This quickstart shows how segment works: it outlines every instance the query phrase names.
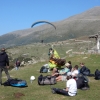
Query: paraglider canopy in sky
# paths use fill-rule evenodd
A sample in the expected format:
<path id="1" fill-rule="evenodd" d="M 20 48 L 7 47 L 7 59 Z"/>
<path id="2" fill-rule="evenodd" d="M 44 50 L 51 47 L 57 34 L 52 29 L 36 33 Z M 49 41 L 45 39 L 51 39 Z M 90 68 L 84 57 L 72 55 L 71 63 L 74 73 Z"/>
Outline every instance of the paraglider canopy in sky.
<path id="1" fill-rule="evenodd" d="M 31 28 L 36 25 L 42 23 L 46 23 L 52 25 L 56 31 L 56 26 L 50 22 L 46 21 L 38 21 L 34 23 L 31 25 Z"/>

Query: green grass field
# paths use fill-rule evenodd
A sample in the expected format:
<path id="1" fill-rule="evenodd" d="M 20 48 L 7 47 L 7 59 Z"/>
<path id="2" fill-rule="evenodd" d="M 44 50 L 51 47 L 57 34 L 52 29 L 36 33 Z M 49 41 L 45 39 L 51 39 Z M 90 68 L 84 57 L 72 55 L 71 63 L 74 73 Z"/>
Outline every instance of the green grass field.
<path id="1" fill-rule="evenodd" d="M 12 78 L 17 78 L 22 79 L 27 81 L 28 87 L 24 88 L 20 88 L 8 86 L 4 87 L 5 86 L 0 86 L 0 100 L 99 100 L 100 96 L 100 80 L 95 80 L 94 77 L 89 77 L 89 80 L 90 90 L 78 90 L 78 92 L 77 96 L 73 97 L 69 97 L 57 94 L 52 94 L 50 87 L 50 85 L 40 86 L 38 85 L 37 80 L 39 75 L 40 75 L 39 71 L 42 65 L 43 65 L 49 62 L 40 62 L 36 64 L 23 67 L 21 67 L 18 71 L 14 70 L 9 71 L 10 74 Z M 77 56 L 67 57 L 66 59 L 67 61 L 71 60 L 73 66 L 77 64 L 78 66 L 80 62 L 84 62 L 87 67 L 91 70 L 91 74 L 92 72 L 93 74 L 96 69 L 100 69 L 100 55 L 75 55 Z M 58 82 L 56 85 L 52 85 L 52 87 L 63 88 L 65 88 L 65 82 Z M 37 77 L 36 78 L 33 82 L 34 83 L 30 83 L 30 76 L 34 75 L 33 76 Z M 2 77 L 3 83 L 6 79 L 5 73 L 4 72 Z M 19 93 L 24 94 L 21 96 L 17 96 L 14 94 L 18 94 Z M 45 73 L 42 75 L 46 75 L 51 73 Z"/>

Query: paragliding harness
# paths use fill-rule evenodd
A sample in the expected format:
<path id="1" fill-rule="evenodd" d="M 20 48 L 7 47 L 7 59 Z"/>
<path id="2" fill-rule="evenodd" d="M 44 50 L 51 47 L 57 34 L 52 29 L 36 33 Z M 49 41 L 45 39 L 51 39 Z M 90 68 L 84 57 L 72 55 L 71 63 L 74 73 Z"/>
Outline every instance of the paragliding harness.
<path id="1" fill-rule="evenodd" d="M 57 83 L 56 81 L 56 77 L 54 76 L 49 75 L 45 76 L 44 76 L 41 74 L 38 78 L 38 84 L 41 85 L 53 85 Z"/>
<path id="2" fill-rule="evenodd" d="M 57 64 L 55 65 L 58 67 L 60 67 L 65 65 L 66 61 L 67 60 L 63 59 L 52 58 L 48 61 L 51 63 Z"/>
<path id="3" fill-rule="evenodd" d="M 25 80 L 14 78 L 16 79 L 10 79 L 4 82 L 3 85 L 6 86 L 21 87 L 27 87 L 28 86 L 26 81 Z"/>

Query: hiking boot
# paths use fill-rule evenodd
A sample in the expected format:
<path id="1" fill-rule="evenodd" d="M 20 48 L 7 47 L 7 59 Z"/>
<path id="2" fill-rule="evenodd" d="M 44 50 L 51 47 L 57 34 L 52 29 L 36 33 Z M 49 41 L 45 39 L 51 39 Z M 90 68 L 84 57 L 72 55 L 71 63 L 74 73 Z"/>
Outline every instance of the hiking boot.
<path id="1" fill-rule="evenodd" d="M 55 88 L 51 88 L 53 94 L 55 94 L 56 93 Z"/>
<path id="2" fill-rule="evenodd" d="M 82 90 L 89 90 L 89 87 L 83 87 Z"/>
<path id="3" fill-rule="evenodd" d="M 55 94 L 56 93 L 55 90 L 52 90 L 52 93 Z"/>
<path id="4" fill-rule="evenodd" d="M 1 86 L 4 84 L 0 83 L 0 87 Z"/>

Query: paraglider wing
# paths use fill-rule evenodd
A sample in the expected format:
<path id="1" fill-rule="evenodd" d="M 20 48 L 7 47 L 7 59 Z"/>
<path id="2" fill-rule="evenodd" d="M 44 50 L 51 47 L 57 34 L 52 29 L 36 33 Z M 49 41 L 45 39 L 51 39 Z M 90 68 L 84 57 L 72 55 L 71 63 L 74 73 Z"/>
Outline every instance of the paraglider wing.
<path id="1" fill-rule="evenodd" d="M 54 26 L 51 22 L 45 21 L 39 21 L 34 23 L 33 23 L 31 27 L 31 28 L 37 24 L 42 23 L 46 23 L 52 25 L 56 30 L 55 24 Z"/>

